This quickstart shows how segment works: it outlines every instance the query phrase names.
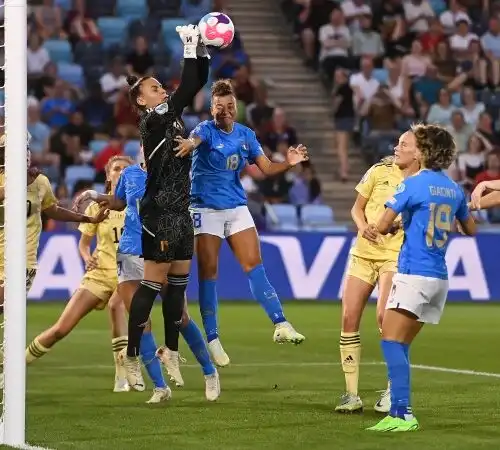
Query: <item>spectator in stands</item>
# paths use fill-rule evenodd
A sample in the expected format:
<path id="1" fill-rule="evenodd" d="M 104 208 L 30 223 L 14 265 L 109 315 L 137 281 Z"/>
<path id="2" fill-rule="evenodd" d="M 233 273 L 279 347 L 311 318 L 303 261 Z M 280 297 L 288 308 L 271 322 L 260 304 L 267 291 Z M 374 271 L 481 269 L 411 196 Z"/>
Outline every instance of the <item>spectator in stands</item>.
<path id="1" fill-rule="evenodd" d="M 470 42 L 479 40 L 478 36 L 474 33 L 470 32 L 470 23 L 465 19 L 459 19 L 456 23 L 456 30 L 454 34 L 450 37 L 450 47 L 453 53 L 453 56 L 460 61 L 466 59 L 469 54 Z"/>
<path id="2" fill-rule="evenodd" d="M 494 151 L 488 153 L 486 157 L 486 161 L 485 170 L 481 172 L 476 176 L 475 181 L 475 186 L 482 182 L 488 181 L 499 180 L 500 178 L 500 157 L 498 152 Z"/>
<path id="3" fill-rule="evenodd" d="M 352 133 L 355 123 L 354 93 L 350 85 L 347 71 L 339 68 L 335 71 L 334 87 L 332 93 L 333 103 L 332 107 L 333 111 L 334 127 L 334 145 L 336 149 L 339 162 L 339 177 L 343 182 L 347 182 L 349 169 L 348 150 Z"/>
<path id="4" fill-rule="evenodd" d="M 380 34 L 373 30 L 372 17 L 369 13 L 361 17 L 359 21 L 360 25 L 360 29 L 354 32 L 352 39 L 352 55 L 358 58 L 365 55 L 373 58 L 377 66 L 382 66 L 382 58 L 385 52 L 385 49 Z"/>
<path id="5" fill-rule="evenodd" d="M 403 58 L 402 65 L 403 74 L 408 77 L 413 78 L 417 77 L 421 77 L 425 75 L 428 69 L 432 65 L 432 61 L 429 55 L 423 53 L 423 48 L 421 42 L 418 40 L 414 40 L 411 47 L 411 52 Z"/>
<path id="6" fill-rule="evenodd" d="M 341 4 L 342 11 L 349 26 L 352 32 L 360 29 L 361 25 L 362 17 L 369 15 L 371 17 L 372 13 L 371 7 L 366 0 L 344 0 Z"/>
<path id="7" fill-rule="evenodd" d="M 288 147 L 298 145 L 296 130 L 287 123 L 285 111 L 281 108 L 277 107 L 273 111 L 272 118 L 267 131 L 263 136 L 262 140 L 273 152 L 277 151 L 278 142 L 286 142 Z"/>
<path id="8" fill-rule="evenodd" d="M 420 34 L 419 40 L 422 46 L 422 52 L 425 54 L 431 54 L 436 48 L 439 43 L 445 40 L 445 36 L 441 22 L 436 18 L 430 20 L 429 26 L 429 30 L 421 35 Z"/>
<path id="9" fill-rule="evenodd" d="M 428 0 L 411 0 L 404 3 L 404 9 L 405 17 L 409 30 L 417 35 L 429 31 L 429 20 L 435 17 L 435 14 Z"/>
<path id="10" fill-rule="evenodd" d="M 452 82 L 456 78 L 457 70 L 457 65 L 456 61 L 452 58 L 451 52 L 448 41 L 445 40 L 438 43 L 434 50 L 432 54 L 432 62 L 433 66 L 437 69 L 437 77 L 442 83 L 448 84 Z M 437 102 L 437 94 L 435 100 Z"/>
<path id="11" fill-rule="evenodd" d="M 78 137 L 80 144 L 83 148 L 88 148 L 90 143 L 94 137 L 94 132 L 92 128 L 84 119 L 83 113 L 79 110 L 75 110 L 70 116 L 69 123 L 61 127 L 60 131 L 61 135 L 66 135 L 72 137 Z"/>
<path id="12" fill-rule="evenodd" d="M 351 66 L 349 58 L 349 51 L 351 47 L 351 34 L 348 28 L 345 24 L 344 16 L 341 10 L 336 8 L 330 13 L 330 23 L 324 25 L 320 28 L 318 37 L 320 45 L 319 60 L 327 79 L 330 81 L 337 67 L 349 68 Z"/>
<path id="13" fill-rule="evenodd" d="M 488 31 L 482 36 L 481 41 L 482 49 L 489 63 L 490 69 L 490 78 L 492 86 L 497 87 L 500 85 L 500 19 L 497 17 L 492 17 L 489 21 L 489 26 Z"/>
<path id="14" fill-rule="evenodd" d="M 500 138 L 498 134 L 493 127 L 493 123 L 492 118 L 488 112 L 484 112 L 480 114 L 475 134 L 482 142 L 487 152 L 494 150 L 500 147 Z"/>
<path id="15" fill-rule="evenodd" d="M 313 167 L 309 164 L 296 165 L 293 171 L 294 177 L 289 190 L 289 199 L 291 204 L 298 206 L 302 206 L 308 204 L 321 204 L 321 185 L 315 174 Z"/>
<path id="16" fill-rule="evenodd" d="M 372 58 L 368 56 L 362 56 L 360 64 L 360 72 L 355 74 L 351 75 L 349 83 L 354 93 L 354 100 L 355 108 L 358 112 L 364 103 L 369 103 L 374 96 L 379 91 L 380 83 L 373 75 L 373 69 L 374 67 Z"/>
<path id="17" fill-rule="evenodd" d="M 248 66 L 242 65 L 235 71 L 232 82 L 235 92 L 237 99 L 242 102 L 245 106 L 250 104 L 254 102 L 255 94 L 255 89 L 257 85 L 257 81 L 251 76 L 250 71 Z"/>
<path id="18" fill-rule="evenodd" d="M 59 183 L 56 187 L 54 193 L 58 201 L 58 205 L 64 208 L 71 209 L 72 203 L 67 185 L 64 183 Z"/>
<path id="19" fill-rule="evenodd" d="M 119 92 L 119 96 L 114 106 L 114 119 L 117 133 L 121 136 L 127 139 L 135 139 L 139 137 L 138 124 L 138 115 L 136 110 L 130 102 L 128 94 L 129 90 L 128 86 L 124 86 Z"/>
<path id="20" fill-rule="evenodd" d="M 463 115 L 465 122 L 475 128 L 478 122 L 481 113 L 485 111 L 485 105 L 481 102 L 477 102 L 476 97 L 475 91 L 470 87 L 465 87 L 462 91 L 461 97 L 461 101 L 463 106 L 460 109 Z"/>
<path id="21" fill-rule="evenodd" d="M 468 50 L 462 53 L 461 56 L 454 54 L 453 57 L 458 61 L 457 68 L 457 73 L 458 75 L 448 87 L 453 90 L 458 90 L 464 85 L 468 85 L 480 89 L 484 88 L 487 84 L 487 61 L 482 57 L 480 43 L 478 39 L 471 39 Z"/>
<path id="22" fill-rule="evenodd" d="M 466 152 L 469 141 L 474 131 L 474 130 L 471 126 L 466 123 L 464 117 L 463 113 L 459 110 L 455 110 L 452 114 L 451 119 L 451 124 L 447 128 L 450 133 L 453 137 L 455 141 L 458 153 Z"/>
<path id="23" fill-rule="evenodd" d="M 220 49 L 212 54 L 211 66 L 211 70 L 215 78 L 233 78 L 237 70 L 243 65 L 248 65 L 249 61 L 248 56 L 243 49 L 241 43 L 235 37 L 230 47 Z"/>
<path id="24" fill-rule="evenodd" d="M 290 173 L 283 173 L 273 177 L 269 177 L 265 178 L 259 182 L 260 191 L 263 196 L 265 201 L 272 204 L 281 203 L 288 203 L 288 196 L 291 185 L 291 178 L 294 175 Z M 279 142 L 277 152 L 271 155 L 270 154 L 270 159 L 275 162 L 281 162 L 285 161 L 284 153 L 286 154 L 288 147 L 286 142 Z"/>
<path id="25" fill-rule="evenodd" d="M 328 0 L 295 0 L 295 3 L 299 6 L 300 10 L 296 27 L 297 32 L 300 36 L 306 59 L 305 60 L 306 65 L 314 68 L 317 54 L 316 42 L 319 31 L 322 26 L 328 23 L 332 10 L 338 6 Z"/>
<path id="26" fill-rule="evenodd" d="M 437 124 L 447 126 L 451 124 L 451 120 L 452 114 L 455 108 L 451 103 L 451 97 L 450 92 L 446 89 L 441 89 L 439 93 L 438 102 L 433 104 L 430 108 L 427 117 L 427 122 L 433 124 Z"/>
<path id="27" fill-rule="evenodd" d="M 27 56 L 27 67 L 28 77 L 31 83 L 42 76 L 45 67 L 50 61 L 50 56 L 46 48 L 42 46 L 43 42 L 42 38 L 36 33 L 32 33 L 29 37 L 28 43 Z"/>
<path id="28" fill-rule="evenodd" d="M 407 32 L 404 16 L 404 11 L 401 0 L 387 0 L 382 2 L 376 12 L 374 22 L 378 30 L 381 34 L 382 39 L 385 44 L 387 55 L 390 58 L 401 56 L 411 44 L 410 37 Z"/>
<path id="29" fill-rule="evenodd" d="M 106 180 L 106 176 L 105 167 L 108 161 L 114 156 L 118 156 L 123 154 L 124 140 L 120 135 L 114 133 L 111 137 L 107 146 L 100 152 L 97 155 L 94 159 L 93 164 L 96 170 L 96 177 L 94 181 L 100 183 L 104 183 Z"/>
<path id="30" fill-rule="evenodd" d="M 109 66 L 109 71 L 104 74 L 100 79 L 100 83 L 103 96 L 106 101 L 111 104 L 115 104 L 119 97 L 120 90 L 126 86 L 128 86 L 126 81 L 125 70 L 122 59 L 119 57 L 114 57 Z"/>
<path id="31" fill-rule="evenodd" d="M 458 0 L 449 0 L 449 9 L 440 14 L 439 20 L 442 26 L 444 31 L 447 35 L 451 35 L 455 32 L 456 24 L 460 21 L 465 21 L 471 24 L 471 20 L 467 12 L 466 8 L 463 7 Z"/>
<path id="32" fill-rule="evenodd" d="M 134 49 L 127 55 L 126 62 L 126 70 L 130 75 L 134 75 L 140 78 L 144 76 L 151 76 L 153 73 L 153 67 L 155 63 L 154 59 L 148 49 L 148 42 L 144 36 L 137 36 L 134 41 Z"/>
<path id="33" fill-rule="evenodd" d="M 86 122 L 95 130 L 99 132 L 108 132 L 109 123 L 113 113 L 113 107 L 104 100 L 100 84 L 98 82 L 94 82 L 89 87 L 88 95 L 79 106 Z"/>
<path id="34" fill-rule="evenodd" d="M 87 14 L 86 9 L 85 0 L 74 0 L 73 5 L 73 10 L 70 11 L 67 16 L 64 25 L 65 31 L 69 36 L 70 41 L 74 46 L 78 41 L 97 42 L 101 42 L 101 35 L 92 17 Z"/>
<path id="35" fill-rule="evenodd" d="M 274 106 L 268 102 L 267 92 L 267 88 L 263 82 L 260 82 L 257 86 L 255 92 L 255 102 L 249 105 L 246 112 L 247 121 L 256 131 L 258 135 L 261 135 L 264 130 L 265 125 L 268 124 L 272 117 L 274 109 Z"/>
<path id="36" fill-rule="evenodd" d="M 35 14 L 35 19 L 37 31 L 44 39 L 54 38 L 64 38 L 65 34 L 62 28 L 63 24 L 61 7 L 54 4 L 54 0 L 43 0 L 42 5 L 36 6 L 34 10 Z"/>
<path id="37" fill-rule="evenodd" d="M 212 4 L 212 0 L 182 0 L 180 6 L 180 15 L 185 18 L 192 19 L 192 21 L 197 23 L 203 16 L 211 11 Z"/>
<path id="38" fill-rule="evenodd" d="M 28 88 L 38 100 L 42 100 L 48 94 L 50 89 L 54 86 L 57 75 L 57 67 L 53 62 L 49 62 L 44 66 L 43 72 L 40 76 L 30 80 L 28 76 Z"/>
<path id="39" fill-rule="evenodd" d="M 40 116 L 40 107 L 36 100 L 28 103 L 27 118 L 27 128 L 32 137 L 30 144 L 31 156 L 32 164 L 38 167 L 52 180 L 57 180 L 59 176 L 59 170 L 60 160 L 59 155 L 50 152 L 49 141 L 51 133 L 50 127 L 41 121 Z"/>
<path id="40" fill-rule="evenodd" d="M 458 181 L 460 181 L 466 191 L 471 192 L 476 183 L 475 180 L 477 175 L 484 171 L 485 165 L 485 158 L 484 147 L 479 139 L 475 136 L 471 136 L 468 142 L 466 151 L 458 155 L 457 165 L 459 173 L 458 176 Z"/>
<path id="41" fill-rule="evenodd" d="M 69 99 L 69 93 L 65 86 L 64 82 L 60 80 L 56 80 L 53 88 L 48 88 L 49 94 L 42 100 L 41 109 L 43 119 L 51 128 L 55 128 L 63 126 L 69 122 L 69 118 L 71 114 L 75 109 L 75 103 Z"/>

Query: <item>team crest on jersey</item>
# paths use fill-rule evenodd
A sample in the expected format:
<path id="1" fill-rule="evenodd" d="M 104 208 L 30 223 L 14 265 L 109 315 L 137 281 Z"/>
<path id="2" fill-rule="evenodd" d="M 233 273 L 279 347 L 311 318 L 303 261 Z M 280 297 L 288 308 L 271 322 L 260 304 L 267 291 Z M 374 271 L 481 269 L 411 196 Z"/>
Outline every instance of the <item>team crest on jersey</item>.
<path id="1" fill-rule="evenodd" d="M 157 114 L 163 115 L 169 111 L 168 103 L 165 102 L 155 107 L 154 109 Z"/>
<path id="2" fill-rule="evenodd" d="M 405 184 L 404 183 L 400 183 L 396 188 L 396 193 L 400 193 L 404 192 L 405 188 Z"/>

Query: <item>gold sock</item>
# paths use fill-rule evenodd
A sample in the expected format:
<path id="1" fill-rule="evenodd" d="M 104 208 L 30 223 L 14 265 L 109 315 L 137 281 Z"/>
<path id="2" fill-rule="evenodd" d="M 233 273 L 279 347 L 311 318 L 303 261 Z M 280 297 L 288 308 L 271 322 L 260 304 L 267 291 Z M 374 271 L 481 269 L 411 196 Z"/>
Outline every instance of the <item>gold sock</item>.
<path id="1" fill-rule="evenodd" d="M 27 364 L 31 363 L 36 360 L 40 358 L 50 351 L 50 348 L 45 347 L 35 338 L 29 345 L 26 349 L 25 354 Z"/>
<path id="2" fill-rule="evenodd" d="M 121 336 L 119 337 L 113 338 L 111 342 L 112 343 L 112 347 L 115 364 L 119 363 L 118 362 L 118 355 L 121 350 L 127 346 L 128 342 L 128 336 Z"/>
<path id="3" fill-rule="evenodd" d="M 343 332 L 342 330 L 340 340 L 340 351 L 342 367 L 344 372 L 347 392 L 356 395 L 358 394 L 359 368 L 361 349 L 360 335 L 359 332 Z"/>

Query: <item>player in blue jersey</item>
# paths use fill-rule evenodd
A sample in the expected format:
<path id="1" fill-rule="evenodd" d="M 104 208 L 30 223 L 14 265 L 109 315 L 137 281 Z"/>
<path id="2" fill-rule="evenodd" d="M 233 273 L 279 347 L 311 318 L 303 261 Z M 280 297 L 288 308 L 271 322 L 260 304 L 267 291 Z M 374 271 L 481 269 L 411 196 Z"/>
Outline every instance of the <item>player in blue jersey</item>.
<path id="1" fill-rule="evenodd" d="M 476 230 L 475 222 L 469 212 L 463 190 L 444 173 L 455 158 L 455 143 L 449 132 L 437 125 L 422 125 L 418 124 L 402 135 L 395 150 L 395 159 L 410 156 L 420 163 L 421 170 L 415 175 L 408 178 L 399 185 L 394 196 L 386 202 L 386 208 L 377 225 L 378 232 L 384 235 L 394 230 L 396 217 L 400 214 L 405 235 L 398 262 L 398 272 L 393 279 L 393 283 L 382 325 L 382 349 L 388 369 L 388 374 L 391 384 L 391 407 L 389 415 L 368 430 L 386 432 L 391 431 L 398 432 L 418 430 L 419 424 L 412 411 L 410 397 L 410 374 L 409 347 L 425 323 L 435 324 L 439 323 L 446 301 L 448 289 L 448 276 L 445 256 L 449 235 L 456 219 L 466 235 L 474 235 Z"/>
<path id="2" fill-rule="evenodd" d="M 144 267 L 144 262 L 141 257 L 142 251 L 142 227 L 139 212 L 139 204 L 145 192 L 146 180 L 146 171 L 140 163 L 129 167 L 122 173 L 113 196 L 98 194 L 94 191 L 87 191 L 81 195 L 80 202 L 86 198 L 92 198 L 111 209 L 116 210 L 122 210 L 126 207 L 124 226 L 119 244 L 117 259 L 118 263 L 118 292 L 129 312 L 133 296 L 137 290 L 143 277 Z M 171 391 L 164 381 L 158 357 L 164 364 L 168 373 L 177 386 L 183 386 L 184 382 L 179 369 L 179 361 L 180 357 L 177 350 L 173 351 L 165 346 L 158 349 L 151 331 L 151 323 L 149 319 L 142 336 L 140 346 L 141 358 L 155 386 L 153 395 L 147 403 L 158 403 L 171 397 Z M 187 309 L 187 301 L 185 304 L 180 331 L 202 368 L 205 378 L 206 387 L 205 391 L 206 397 L 209 401 L 214 401 L 220 396 L 220 386 L 218 373 L 210 358 L 207 347 L 200 330 L 194 321 L 189 317 Z"/>
<path id="3" fill-rule="evenodd" d="M 213 84 L 211 95 L 211 110 L 214 120 L 201 122 L 193 131 L 188 139 L 178 138 L 178 156 L 186 156 L 193 152 L 191 198 L 191 210 L 196 241 L 199 283 L 199 303 L 210 352 L 216 364 L 223 367 L 229 364 L 229 358 L 219 341 L 217 318 L 218 303 L 216 289 L 219 250 L 223 239 L 227 238 L 230 247 L 248 277 L 251 291 L 275 326 L 274 341 L 281 343 L 286 342 L 301 343 L 305 338 L 287 322 L 275 290 L 268 280 L 262 263 L 259 240 L 253 219 L 247 207 L 247 198 L 240 181 L 241 170 L 248 164 L 256 164 L 267 177 L 275 176 L 308 159 L 307 149 L 300 145 L 288 150 L 286 161 L 281 163 L 271 162 L 264 154 L 254 132 L 247 127 L 235 122 L 237 102 L 230 80 L 219 80 Z"/>

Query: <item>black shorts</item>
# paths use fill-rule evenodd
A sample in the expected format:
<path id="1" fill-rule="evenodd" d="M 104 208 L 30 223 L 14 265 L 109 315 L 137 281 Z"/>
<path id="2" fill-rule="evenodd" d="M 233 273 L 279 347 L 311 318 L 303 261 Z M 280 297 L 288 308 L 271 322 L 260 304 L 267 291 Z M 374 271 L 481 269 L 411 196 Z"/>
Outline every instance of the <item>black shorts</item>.
<path id="1" fill-rule="evenodd" d="M 142 255 L 145 261 L 154 261 L 158 263 L 187 260 L 192 260 L 194 249 L 194 234 L 192 220 L 188 211 L 184 214 L 171 214 L 159 216 L 151 216 L 143 217 L 142 222 L 143 226 L 142 233 Z"/>

